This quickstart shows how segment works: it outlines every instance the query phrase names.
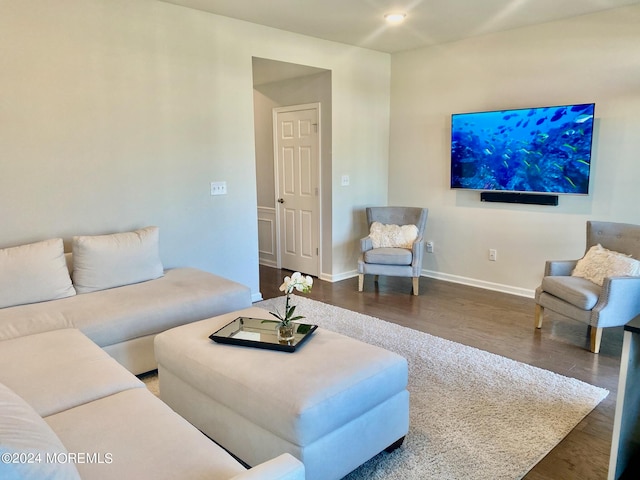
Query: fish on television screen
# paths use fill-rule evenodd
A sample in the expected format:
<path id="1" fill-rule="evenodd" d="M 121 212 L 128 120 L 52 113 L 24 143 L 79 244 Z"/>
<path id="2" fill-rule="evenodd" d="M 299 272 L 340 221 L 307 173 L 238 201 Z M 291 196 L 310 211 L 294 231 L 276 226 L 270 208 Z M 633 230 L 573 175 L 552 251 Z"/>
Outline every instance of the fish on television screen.
<path id="1" fill-rule="evenodd" d="M 458 114 L 452 114 L 451 137 L 451 188 L 495 191 L 564 194 L 588 194 L 594 117 L 594 103 Z"/>

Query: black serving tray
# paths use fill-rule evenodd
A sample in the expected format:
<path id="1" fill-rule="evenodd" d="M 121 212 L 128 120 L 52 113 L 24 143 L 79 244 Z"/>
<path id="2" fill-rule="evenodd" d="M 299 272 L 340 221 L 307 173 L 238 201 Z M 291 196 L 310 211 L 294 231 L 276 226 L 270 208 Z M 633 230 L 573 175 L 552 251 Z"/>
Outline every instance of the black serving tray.
<path id="1" fill-rule="evenodd" d="M 213 341 L 220 343 L 275 350 L 289 352 L 293 352 L 304 342 L 308 339 L 313 332 L 317 329 L 317 325 L 314 325 L 292 322 L 295 326 L 294 331 L 294 339 L 288 342 L 278 341 L 276 328 L 280 321 L 240 316 L 209 336 Z"/>

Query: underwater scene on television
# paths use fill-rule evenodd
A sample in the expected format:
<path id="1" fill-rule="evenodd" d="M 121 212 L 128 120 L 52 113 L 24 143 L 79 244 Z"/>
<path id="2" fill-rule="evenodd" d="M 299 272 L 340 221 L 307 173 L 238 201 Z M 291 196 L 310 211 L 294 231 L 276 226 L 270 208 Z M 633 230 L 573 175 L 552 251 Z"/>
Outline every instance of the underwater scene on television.
<path id="1" fill-rule="evenodd" d="M 452 115 L 451 172 L 451 187 L 481 190 L 497 190 L 521 192 L 588 194 L 594 112 L 594 104 L 573 105 Z"/>

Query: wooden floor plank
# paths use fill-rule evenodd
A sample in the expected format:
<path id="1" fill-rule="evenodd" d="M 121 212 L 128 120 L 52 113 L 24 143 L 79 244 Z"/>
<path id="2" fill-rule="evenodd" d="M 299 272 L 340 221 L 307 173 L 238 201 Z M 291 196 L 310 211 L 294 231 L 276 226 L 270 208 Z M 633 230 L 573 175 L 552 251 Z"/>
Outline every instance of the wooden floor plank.
<path id="1" fill-rule="evenodd" d="M 333 283 L 316 280 L 311 292 L 304 295 L 313 299 L 369 315 L 565 375 L 610 390 L 609 396 L 523 478 L 530 480 L 600 480 L 606 478 L 610 448 L 623 333 L 622 327 L 605 329 L 599 355 L 589 352 L 589 337 L 586 325 L 558 316 L 547 314 L 541 330 L 534 329 L 534 301 L 531 299 L 423 277 L 420 281 L 420 295 L 411 295 L 411 278 L 381 277 L 376 285 L 372 277 L 366 276 L 363 291 L 359 293 L 357 277 Z M 260 288 L 264 299 L 282 295 L 278 288 L 289 271 L 260 266 Z"/>

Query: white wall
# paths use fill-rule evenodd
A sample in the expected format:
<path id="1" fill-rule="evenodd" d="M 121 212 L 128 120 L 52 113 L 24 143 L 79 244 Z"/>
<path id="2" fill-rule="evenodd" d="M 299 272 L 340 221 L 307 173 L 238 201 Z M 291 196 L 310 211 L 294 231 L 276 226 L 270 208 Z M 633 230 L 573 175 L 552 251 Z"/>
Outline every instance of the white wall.
<path id="1" fill-rule="evenodd" d="M 161 228 L 161 256 L 166 266 L 193 265 L 250 285 L 255 298 L 259 297 L 252 71 L 252 56 L 317 66 L 332 71 L 333 113 L 333 163 L 357 172 L 366 165 L 361 178 L 386 190 L 388 147 L 390 56 L 242 22 L 153 0 L 32 0 L 0 3 L 0 146 L 0 217 L 2 224 L 0 247 L 60 236 L 68 242 L 72 235 L 105 233 L 154 224 Z M 333 208 L 334 273 L 353 268 L 351 217 L 365 200 L 377 201 L 378 193 L 369 196 L 358 187 L 342 192 Z M 229 195 L 210 197 L 209 181 L 227 181 Z"/>
<path id="2" fill-rule="evenodd" d="M 640 189 L 637 182 L 640 177 L 640 31 L 640 5 L 542 25 L 534 26 L 398 54 L 392 56 L 391 132 L 389 178 L 389 203 L 430 207 L 426 238 L 435 242 L 435 254 L 425 254 L 424 273 L 436 277 L 531 296 L 542 276 L 545 260 L 579 258 L 585 248 L 585 221 L 591 219 L 640 224 Z M 564 104 L 596 102 L 595 144 L 593 152 L 591 193 L 588 197 L 562 196 L 558 207 L 480 203 L 478 193 L 449 190 L 450 118 L 451 113 Z M 488 262 L 488 248 L 498 249 L 498 262 Z"/>

